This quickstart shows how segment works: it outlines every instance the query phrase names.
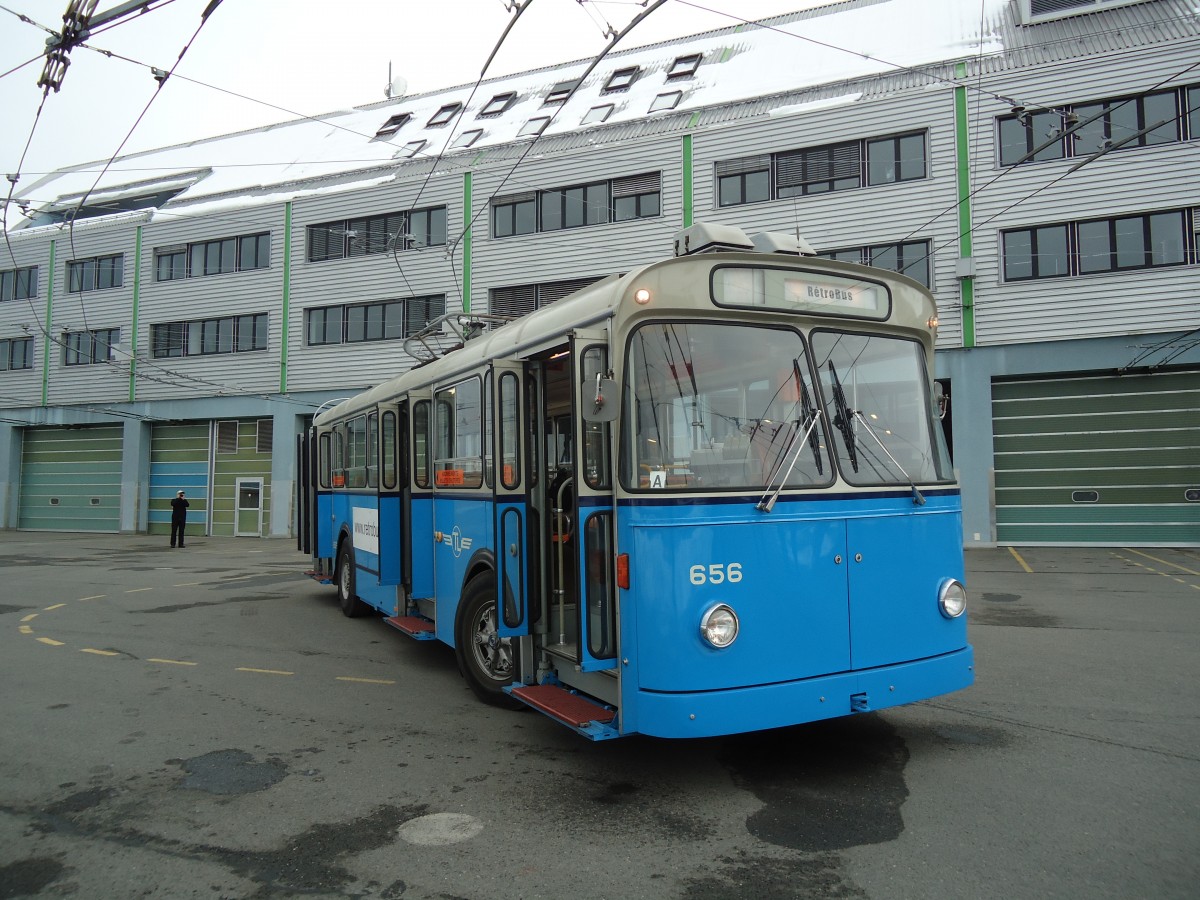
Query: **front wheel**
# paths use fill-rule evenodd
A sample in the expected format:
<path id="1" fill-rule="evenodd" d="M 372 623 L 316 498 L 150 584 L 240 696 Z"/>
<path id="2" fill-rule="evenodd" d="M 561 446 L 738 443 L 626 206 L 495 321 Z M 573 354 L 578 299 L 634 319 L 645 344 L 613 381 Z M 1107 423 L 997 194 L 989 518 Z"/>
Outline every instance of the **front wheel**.
<path id="1" fill-rule="evenodd" d="M 480 699 L 489 704 L 512 709 L 522 708 L 523 704 L 503 692 L 502 688 L 517 679 L 519 668 L 519 645 L 517 640 L 500 636 L 498 632 L 495 581 L 493 574 L 477 575 L 468 583 L 462 599 L 463 609 L 459 620 L 456 649 L 460 669 L 472 690 Z"/>
<path id="2" fill-rule="evenodd" d="M 369 606 L 359 599 L 356 593 L 356 576 L 354 554 L 348 542 L 342 544 L 338 554 L 336 572 L 336 580 L 339 605 L 344 615 L 348 617 L 355 617 L 362 616 L 370 610 Z"/>

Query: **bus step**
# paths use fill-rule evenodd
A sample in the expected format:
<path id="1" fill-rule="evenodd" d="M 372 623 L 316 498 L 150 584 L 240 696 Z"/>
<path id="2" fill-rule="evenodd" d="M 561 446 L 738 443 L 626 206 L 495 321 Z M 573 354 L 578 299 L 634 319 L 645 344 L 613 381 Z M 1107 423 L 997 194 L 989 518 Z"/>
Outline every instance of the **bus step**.
<path id="1" fill-rule="evenodd" d="M 593 740 L 602 740 L 619 737 L 620 733 L 609 724 L 615 719 L 616 711 L 575 693 L 553 684 L 515 685 L 505 688 L 510 695 Z"/>
<path id="2" fill-rule="evenodd" d="M 384 619 L 386 623 L 396 628 L 416 640 L 432 640 L 436 638 L 435 629 L 435 623 L 425 618 L 417 616 L 398 616 Z"/>
<path id="3" fill-rule="evenodd" d="M 308 577 L 312 578 L 322 584 L 333 584 L 332 575 L 319 570 L 310 570 L 303 573 Z"/>

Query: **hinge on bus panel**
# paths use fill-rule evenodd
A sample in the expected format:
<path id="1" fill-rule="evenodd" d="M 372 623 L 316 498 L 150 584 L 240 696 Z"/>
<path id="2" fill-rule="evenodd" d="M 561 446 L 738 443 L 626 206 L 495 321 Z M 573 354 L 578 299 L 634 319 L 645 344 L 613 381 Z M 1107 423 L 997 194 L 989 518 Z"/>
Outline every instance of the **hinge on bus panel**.
<path id="1" fill-rule="evenodd" d="M 851 712 L 868 712 L 870 709 L 868 695 L 866 692 L 851 694 L 850 699 Z"/>

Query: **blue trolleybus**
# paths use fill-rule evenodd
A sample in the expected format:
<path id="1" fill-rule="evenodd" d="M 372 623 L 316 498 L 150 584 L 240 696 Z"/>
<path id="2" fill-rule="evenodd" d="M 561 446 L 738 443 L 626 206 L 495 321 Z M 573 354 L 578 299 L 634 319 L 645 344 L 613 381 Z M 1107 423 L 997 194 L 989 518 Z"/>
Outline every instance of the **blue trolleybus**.
<path id="1" fill-rule="evenodd" d="M 532 706 L 594 740 L 636 734 L 684 739 L 759 730 L 896 706 L 960 689 L 973 682 L 973 648 L 967 643 L 960 498 L 942 436 L 932 366 L 937 310 L 928 290 L 900 274 L 817 257 L 798 239 L 698 224 L 677 236 L 674 257 L 607 278 L 522 318 L 501 324 L 460 314 L 451 329 L 437 323 L 405 346 L 428 361 L 320 414 L 300 443 L 301 544 L 315 559 L 314 573 L 334 582 L 345 615 L 381 612 L 386 622 L 413 638 L 450 644 L 470 688 L 487 703 Z M 441 354 L 439 340 L 453 330 L 459 346 Z"/>

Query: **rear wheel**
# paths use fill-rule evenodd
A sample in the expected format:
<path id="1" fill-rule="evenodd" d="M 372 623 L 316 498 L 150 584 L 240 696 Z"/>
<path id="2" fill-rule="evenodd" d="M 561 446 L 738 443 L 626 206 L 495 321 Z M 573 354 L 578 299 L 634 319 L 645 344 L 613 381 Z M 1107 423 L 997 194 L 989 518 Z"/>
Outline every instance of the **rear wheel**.
<path id="1" fill-rule="evenodd" d="M 343 614 L 349 617 L 358 617 L 370 611 L 370 607 L 357 597 L 356 590 L 356 571 L 353 551 L 349 543 L 345 541 L 340 548 L 337 559 L 336 580 L 339 604 Z"/>
<path id="2" fill-rule="evenodd" d="M 490 574 L 476 576 L 468 583 L 462 599 L 463 607 L 459 620 L 456 649 L 460 669 L 474 693 L 486 703 L 512 709 L 520 708 L 524 705 L 503 692 L 502 688 L 517 679 L 519 669 L 518 660 L 519 642 L 498 634 L 494 575 Z"/>

